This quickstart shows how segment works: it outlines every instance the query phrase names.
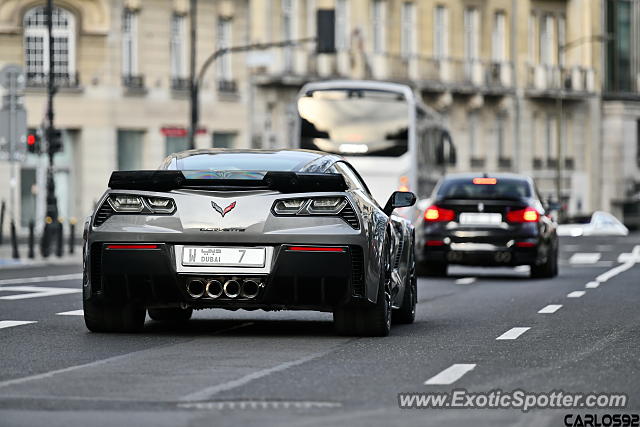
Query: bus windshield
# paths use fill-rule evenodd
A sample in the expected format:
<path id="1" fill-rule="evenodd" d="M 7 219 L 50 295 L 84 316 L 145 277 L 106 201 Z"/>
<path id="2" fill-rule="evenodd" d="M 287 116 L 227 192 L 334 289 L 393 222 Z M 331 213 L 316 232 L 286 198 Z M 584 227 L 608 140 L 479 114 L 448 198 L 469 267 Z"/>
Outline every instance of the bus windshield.
<path id="1" fill-rule="evenodd" d="M 388 91 L 365 89 L 332 89 L 330 90 L 318 90 L 308 93 L 298 100 L 298 112 L 301 120 L 300 135 L 301 148 L 317 150 L 349 156 L 364 155 L 399 157 L 408 151 L 409 105 L 402 94 Z"/>

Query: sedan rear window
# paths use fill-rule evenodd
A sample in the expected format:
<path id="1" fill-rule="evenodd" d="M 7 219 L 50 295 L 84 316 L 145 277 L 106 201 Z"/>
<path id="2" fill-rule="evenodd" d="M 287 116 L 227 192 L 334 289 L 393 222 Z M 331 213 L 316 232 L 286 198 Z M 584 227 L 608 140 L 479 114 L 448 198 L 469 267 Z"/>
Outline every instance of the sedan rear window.
<path id="1" fill-rule="evenodd" d="M 532 194 L 530 185 L 527 181 L 513 178 L 455 178 L 444 180 L 437 190 L 437 197 L 441 199 L 514 199 L 529 198 Z"/>

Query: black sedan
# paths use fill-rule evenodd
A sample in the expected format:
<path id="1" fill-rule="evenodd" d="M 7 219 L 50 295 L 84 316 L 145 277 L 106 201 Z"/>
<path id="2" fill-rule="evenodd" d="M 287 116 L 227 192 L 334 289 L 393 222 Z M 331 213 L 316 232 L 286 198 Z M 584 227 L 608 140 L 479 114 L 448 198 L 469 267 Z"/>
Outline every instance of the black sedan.
<path id="1" fill-rule="evenodd" d="M 558 275 L 558 241 L 555 222 L 548 216 L 535 185 L 530 177 L 513 174 L 450 174 L 440 180 L 433 192 L 428 206 L 422 213 L 416 229 L 416 247 L 419 267 L 425 275 L 438 276 L 446 275 L 449 264 L 480 266 L 509 266 L 530 265 L 531 277 L 548 278 Z"/>

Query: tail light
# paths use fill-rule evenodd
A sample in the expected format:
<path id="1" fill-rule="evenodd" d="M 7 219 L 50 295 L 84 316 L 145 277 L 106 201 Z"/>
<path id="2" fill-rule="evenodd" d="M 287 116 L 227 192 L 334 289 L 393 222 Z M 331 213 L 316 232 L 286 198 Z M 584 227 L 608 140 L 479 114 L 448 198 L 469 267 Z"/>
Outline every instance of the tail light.
<path id="1" fill-rule="evenodd" d="M 433 205 L 425 210 L 424 217 L 425 221 L 430 222 L 444 222 L 453 221 L 455 217 L 455 213 L 453 210 L 447 209 L 442 208 L 435 205 Z"/>
<path id="2" fill-rule="evenodd" d="M 538 222 L 540 218 L 540 214 L 537 210 L 531 207 L 526 207 L 528 208 L 507 212 L 507 221 L 513 223 Z"/>

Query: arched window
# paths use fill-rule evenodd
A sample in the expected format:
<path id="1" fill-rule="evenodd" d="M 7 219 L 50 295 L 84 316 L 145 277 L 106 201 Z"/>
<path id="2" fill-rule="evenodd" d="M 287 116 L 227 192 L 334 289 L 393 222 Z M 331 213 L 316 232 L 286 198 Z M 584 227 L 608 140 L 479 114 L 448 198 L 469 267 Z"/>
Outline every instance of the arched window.
<path id="1" fill-rule="evenodd" d="M 47 77 L 49 73 L 49 49 L 47 29 L 47 17 L 45 5 L 30 9 L 24 16 L 24 35 L 25 65 L 27 81 L 30 86 L 42 86 L 47 84 Z M 77 84 L 75 68 L 75 18 L 73 14 L 61 7 L 53 7 L 52 33 L 53 39 L 53 74 L 57 86 L 73 86 Z"/>

